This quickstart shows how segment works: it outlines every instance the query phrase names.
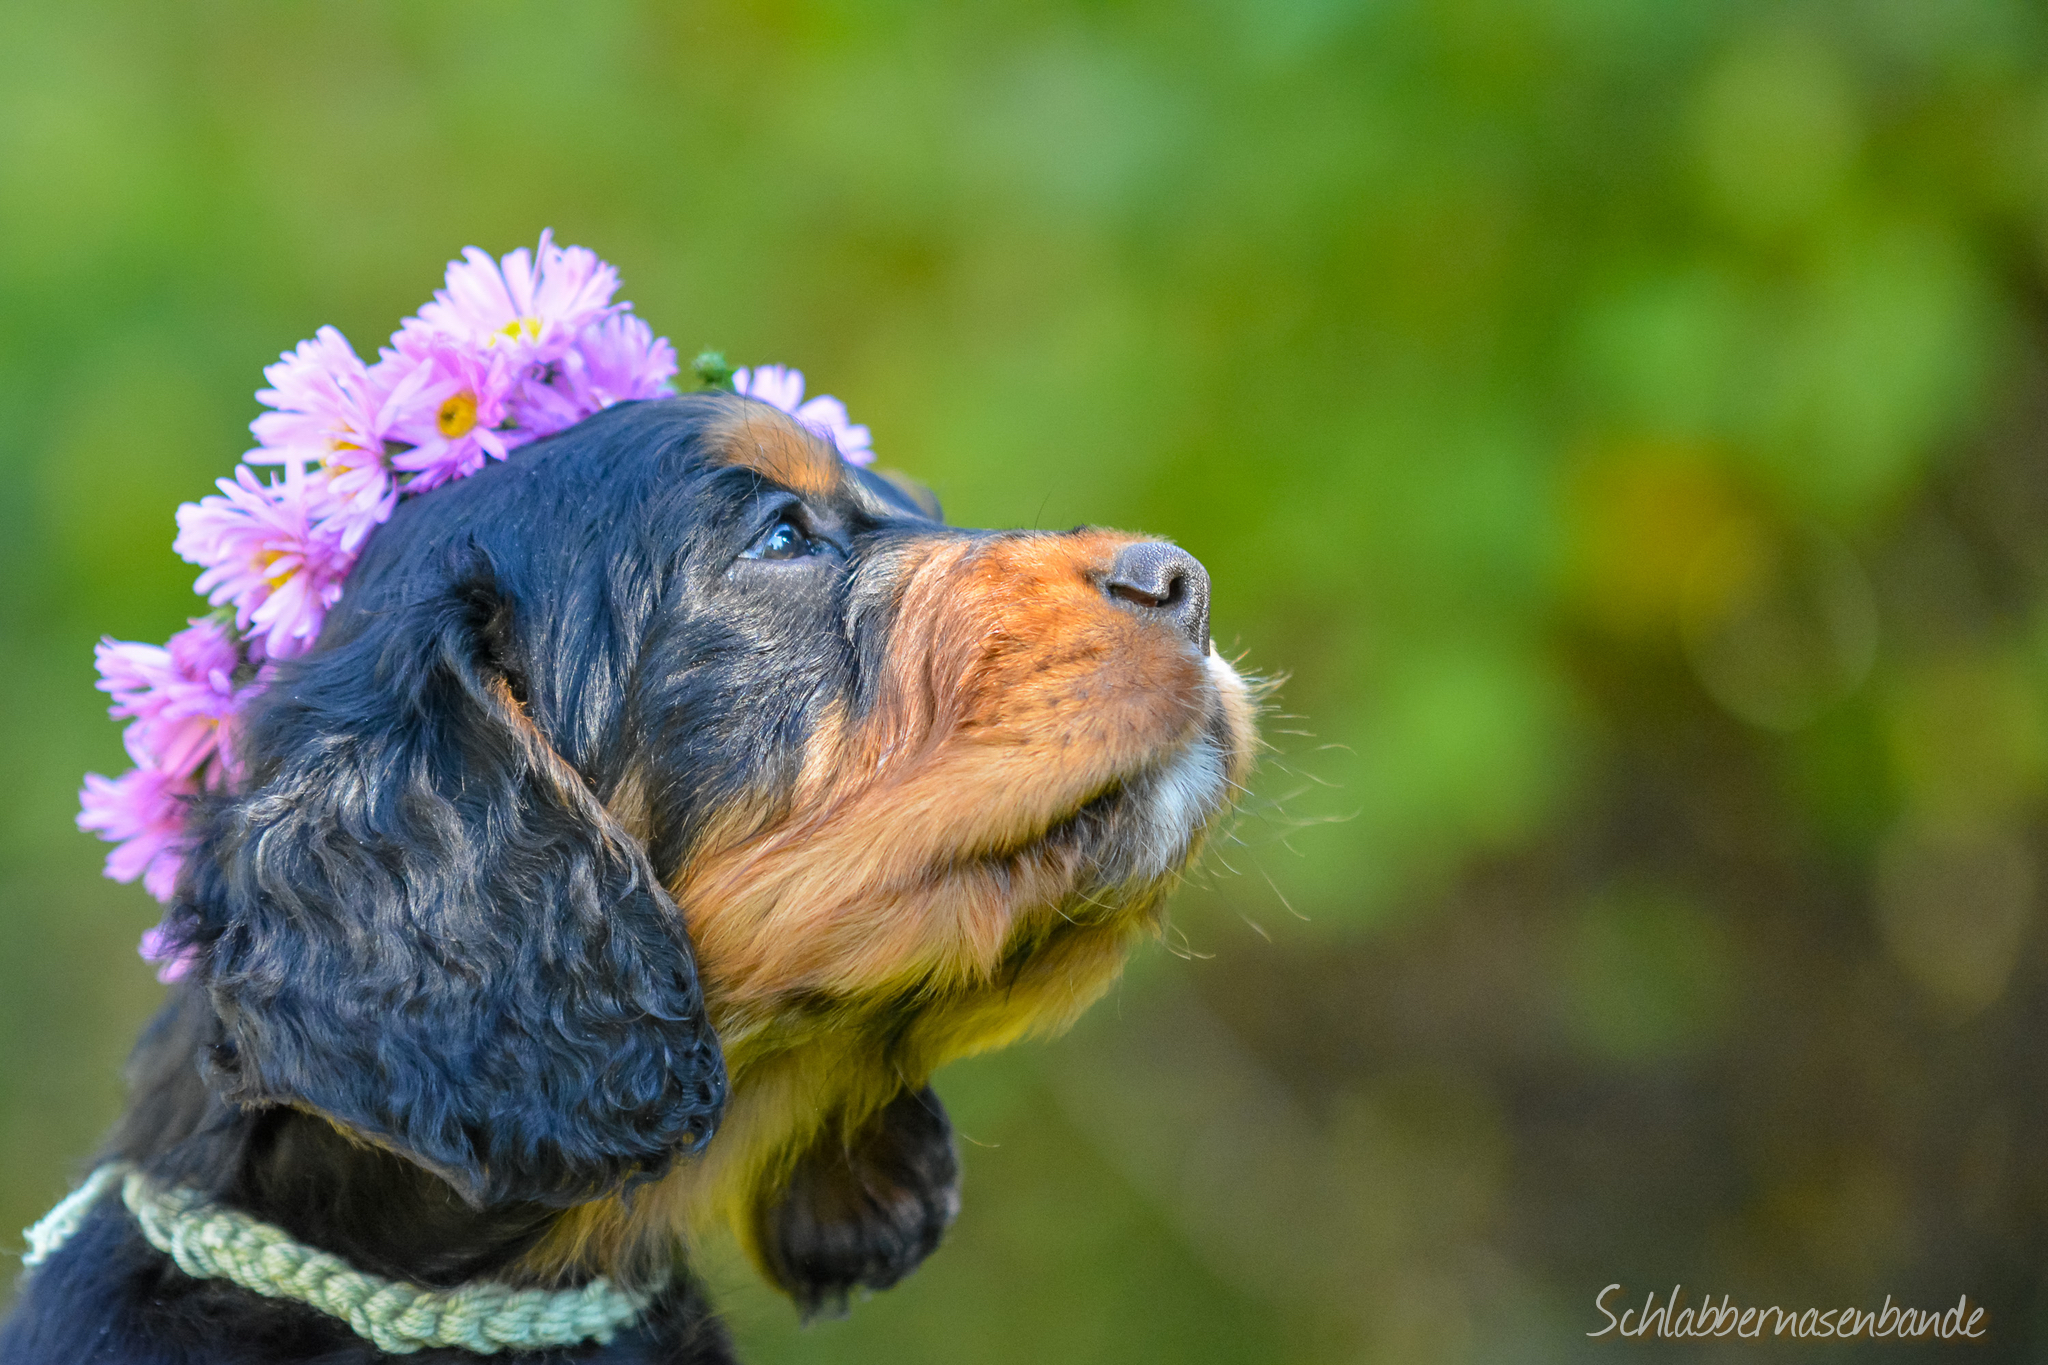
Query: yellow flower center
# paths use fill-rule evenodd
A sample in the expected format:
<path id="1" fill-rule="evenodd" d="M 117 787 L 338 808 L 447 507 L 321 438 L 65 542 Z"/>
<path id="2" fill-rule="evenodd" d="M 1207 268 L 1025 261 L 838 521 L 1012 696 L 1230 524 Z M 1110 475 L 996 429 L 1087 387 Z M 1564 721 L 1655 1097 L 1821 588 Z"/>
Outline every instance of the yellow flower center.
<path id="1" fill-rule="evenodd" d="M 477 401 L 475 395 L 465 392 L 452 396 L 442 404 L 436 418 L 437 428 L 443 436 L 451 439 L 464 435 L 477 424 Z"/>
<path id="2" fill-rule="evenodd" d="M 522 317 L 507 323 L 500 329 L 499 334 L 509 339 L 518 340 L 523 336 L 528 341 L 537 340 L 542 327 L 542 321 L 537 317 Z"/>
<path id="3" fill-rule="evenodd" d="M 289 580 L 295 570 L 288 569 L 277 573 L 265 575 L 265 582 L 275 590 L 281 589 Z M 286 552 L 275 550 L 261 552 L 258 564 L 265 569 L 270 569 Z"/>

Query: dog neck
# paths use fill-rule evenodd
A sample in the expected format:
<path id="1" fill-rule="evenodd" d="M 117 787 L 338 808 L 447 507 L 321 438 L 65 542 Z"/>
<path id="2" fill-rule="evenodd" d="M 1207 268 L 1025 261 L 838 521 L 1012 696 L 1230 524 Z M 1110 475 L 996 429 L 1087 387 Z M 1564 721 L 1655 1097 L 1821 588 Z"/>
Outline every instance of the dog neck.
<path id="1" fill-rule="evenodd" d="M 542 1237 L 560 1210 L 537 1204 L 509 1204 L 480 1210 L 468 1204 L 445 1182 L 412 1162 L 348 1136 L 320 1115 L 282 1108 L 236 1109 L 219 1102 L 202 1079 L 200 1060 L 212 1041 L 213 1017 L 198 989 L 179 988 L 140 1042 L 130 1066 L 131 1104 L 111 1139 L 105 1157 L 130 1162 L 164 1183 L 183 1185 L 281 1228 L 300 1242 L 338 1256 L 358 1270 L 441 1289 L 497 1276 Z"/>

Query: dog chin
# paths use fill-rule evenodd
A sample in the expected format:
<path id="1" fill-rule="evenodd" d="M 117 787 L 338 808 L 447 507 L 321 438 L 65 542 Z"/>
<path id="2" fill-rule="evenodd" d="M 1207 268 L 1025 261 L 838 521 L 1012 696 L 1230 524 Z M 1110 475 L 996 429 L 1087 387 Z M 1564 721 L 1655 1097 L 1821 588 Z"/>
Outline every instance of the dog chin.
<path id="1" fill-rule="evenodd" d="M 1199 853 L 1206 838 L 1231 809 L 1252 761 L 1254 705 L 1249 687 L 1234 669 L 1212 651 L 1205 662 L 1213 694 L 1204 723 L 1188 738 L 1123 782 L 1109 802 L 1099 832 L 1097 863 L 1103 883 L 1141 893 L 1177 876 Z"/>

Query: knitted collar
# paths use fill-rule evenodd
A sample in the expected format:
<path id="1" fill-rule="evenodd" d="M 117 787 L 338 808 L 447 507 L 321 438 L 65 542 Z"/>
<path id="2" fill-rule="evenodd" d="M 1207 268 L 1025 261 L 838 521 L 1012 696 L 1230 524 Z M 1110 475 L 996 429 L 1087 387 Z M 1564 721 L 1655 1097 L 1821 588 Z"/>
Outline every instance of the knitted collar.
<path id="1" fill-rule="evenodd" d="M 653 1295 L 621 1289 L 602 1277 L 576 1289 L 548 1291 L 480 1281 L 443 1291 L 357 1271 L 337 1256 L 296 1241 L 280 1228 L 210 1201 L 189 1188 L 160 1188 L 124 1161 L 103 1165 L 25 1234 L 31 1247 L 22 1260 L 30 1269 L 47 1260 L 79 1230 L 93 1205 L 115 1186 L 148 1241 L 194 1278 L 223 1278 L 259 1295 L 296 1300 L 340 1319 L 387 1354 L 405 1354 L 428 1348 L 457 1347 L 481 1354 L 610 1342 L 619 1330 L 636 1324 Z"/>

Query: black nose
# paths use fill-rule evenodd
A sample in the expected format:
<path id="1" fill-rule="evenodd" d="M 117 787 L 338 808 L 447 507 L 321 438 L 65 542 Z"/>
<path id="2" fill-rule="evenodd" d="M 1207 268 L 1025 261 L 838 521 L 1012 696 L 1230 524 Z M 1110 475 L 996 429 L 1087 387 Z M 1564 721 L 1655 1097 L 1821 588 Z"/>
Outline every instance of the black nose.
<path id="1" fill-rule="evenodd" d="M 1204 567 L 1192 556 L 1174 546 L 1159 542 L 1142 542 L 1125 547 L 1115 559 L 1103 587 L 1111 597 L 1136 607 L 1143 615 L 1154 615 L 1175 625 L 1206 655 L 1209 645 L 1210 582 Z"/>

